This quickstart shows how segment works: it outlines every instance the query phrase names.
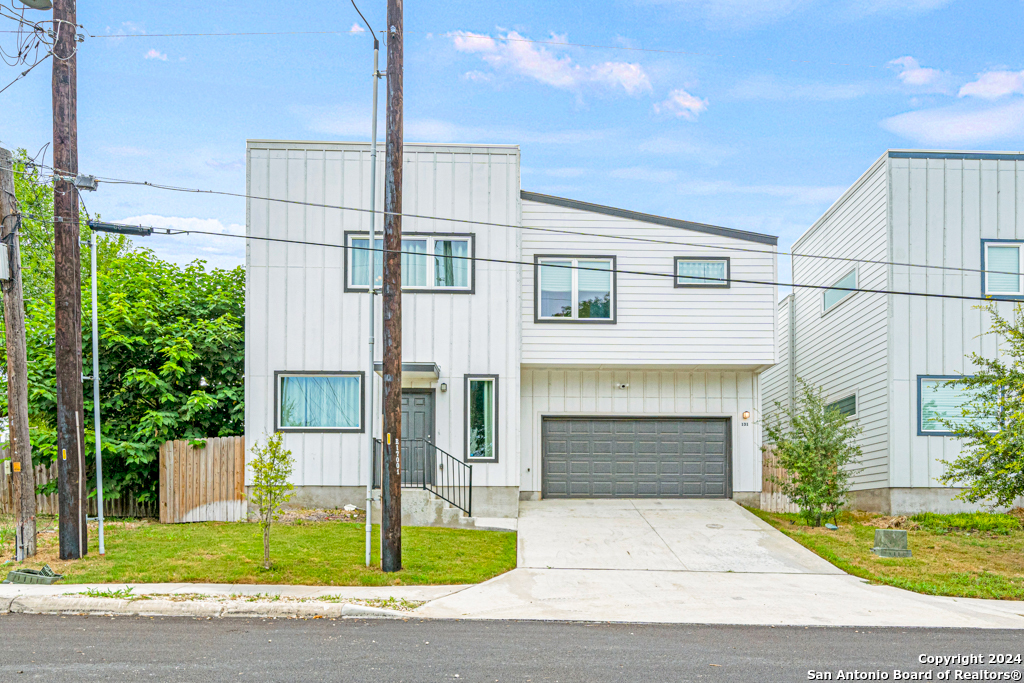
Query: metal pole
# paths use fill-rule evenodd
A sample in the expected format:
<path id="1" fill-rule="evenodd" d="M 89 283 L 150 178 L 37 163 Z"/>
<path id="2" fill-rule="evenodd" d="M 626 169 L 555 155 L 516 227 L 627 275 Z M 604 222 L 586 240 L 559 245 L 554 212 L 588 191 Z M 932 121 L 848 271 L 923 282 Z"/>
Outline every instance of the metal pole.
<path id="1" fill-rule="evenodd" d="M 98 551 L 101 556 L 105 554 L 102 464 L 101 445 L 101 420 L 100 405 L 98 319 L 97 292 L 98 288 L 97 279 L 97 241 L 96 232 L 92 231 L 91 236 L 92 322 L 92 361 L 93 369 L 92 376 L 93 390 L 95 457 L 98 528 Z"/>
<path id="2" fill-rule="evenodd" d="M 374 455 L 374 355 L 375 337 L 374 272 L 376 224 L 375 208 L 377 165 L 377 126 L 378 80 L 380 76 L 378 69 L 379 43 L 375 33 L 352 0 L 353 6 L 368 28 L 374 41 L 372 122 L 371 127 L 370 227 L 368 236 L 367 271 L 369 311 L 368 348 L 368 371 L 366 376 L 367 412 L 367 449 L 368 457 L 366 499 L 365 550 L 365 563 L 368 568 L 371 563 L 372 533 L 372 518 Z"/>

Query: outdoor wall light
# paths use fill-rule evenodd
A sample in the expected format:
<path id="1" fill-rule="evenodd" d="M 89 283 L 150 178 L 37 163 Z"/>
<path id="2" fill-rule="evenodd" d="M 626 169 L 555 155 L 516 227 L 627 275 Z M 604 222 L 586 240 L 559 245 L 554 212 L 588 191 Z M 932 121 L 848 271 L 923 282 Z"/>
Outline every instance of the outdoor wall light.
<path id="1" fill-rule="evenodd" d="M 750 413 L 749 411 L 745 411 L 742 413 L 742 417 L 744 420 L 748 420 L 750 417 Z"/>
<path id="2" fill-rule="evenodd" d="M 442 392 L 446 392 L 447 390 L 447 384 L 445 383 L 441 383 L 440 386 L 440 391 Z"/>

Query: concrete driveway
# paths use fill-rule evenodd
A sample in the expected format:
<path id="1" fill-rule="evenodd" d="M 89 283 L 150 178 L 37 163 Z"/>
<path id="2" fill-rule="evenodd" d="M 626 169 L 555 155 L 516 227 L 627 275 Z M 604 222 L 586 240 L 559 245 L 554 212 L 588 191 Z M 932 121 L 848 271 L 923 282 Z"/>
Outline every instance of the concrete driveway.
<path id="1" fill-rule="evenodd" d="M 617 500 L 563 500 L 523 502 L 520 507 L 518 547 L 518 566 L 522 568 L 691 571 L 718 572 L 843 574 L 840 570 L 785 536 L 730 500 L 621 499 Z"/>

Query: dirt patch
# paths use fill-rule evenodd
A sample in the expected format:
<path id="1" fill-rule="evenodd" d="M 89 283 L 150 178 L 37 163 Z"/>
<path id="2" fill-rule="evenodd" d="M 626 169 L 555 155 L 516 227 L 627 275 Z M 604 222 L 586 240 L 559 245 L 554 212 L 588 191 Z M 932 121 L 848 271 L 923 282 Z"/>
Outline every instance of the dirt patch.
<path id="1" fill-rule="evenodd" d="M 908 516 L 902 515 L 898 516 L 880 516 L 861 521 L 862 525 L 869 526 L 878 529 L 891 529 L 914 530 L 920 529 L 920 525 L 910 520 Z"/>
<path id="2" fill-rule="evenodd" d="M 365 511 L 357 508 L 353 510 L 346 510 L 342 508 L 334 509 L 289 509 L 283 510 L 278 522 L 286 524 L 292 524 L 310 522 L 324 522 L 329 521 L 365 523 Z"/>

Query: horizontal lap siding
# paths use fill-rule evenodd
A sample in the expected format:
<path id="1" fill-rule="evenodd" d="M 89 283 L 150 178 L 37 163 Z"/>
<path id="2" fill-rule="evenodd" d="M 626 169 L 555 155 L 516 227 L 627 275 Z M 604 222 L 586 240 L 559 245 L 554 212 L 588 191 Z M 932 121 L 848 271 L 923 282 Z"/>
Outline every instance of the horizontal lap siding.
<path id="1" fill-rule="evenodd" d="M 888 434 L 887 295 L 856 292 L 823 316 L 822 311 L 823 289 L 796 288 L 794 294 L 794 375 L 813 386 L 823 388 L 828 400 L 835 401 L 856 392 L 858 396 L 858 424 L 863 430 L 858 440 L 862 455 L 853 483 L 854 490 L 888 486 L 889 474 Z M 793 246 L 796 253 L 881 261 L 887 261 L 886 165 L 883 157 Z M 856 266 L 858 272 L 858 288 L 887 290 L 887 266 L 793 256 L 793 282 L 801 284 L 832 285 Z M 775 412 L 774 407 L 766 401 L 764 412 Z"/>
<path id="2" fill-rule="evenodd" d="M 249 246 L 247 267 L 246 366 L 246 432 L 249 444 L 274 429 L 274 371 L 367 371 L 367 293 L 343 291 L 346 279 L 344 249 L 253 241 Z M 432 386 L 447 383 L 448 392 L 435 391 L 437 445 L 459 458 L 463 452 L 463 378 L 466 373 L 499 375 L 499 463 L 474 467 L 474 484 L 510 486 L 517 484 L 519 349 L 519 273 L 517 265 L 477 261 L 474 294 L 403 294 L 403 361 L 437 363 L 442 375 Z M 519 223 L 519 156 L 517 148 L 455 145 L 406 145 L 403 193 L 405 213 L 514 225 Z M 249 142 L 247 171 L 249 195 L 359 208 L 369 208 L 369 144 Z M 286 433 L 285 444 L 296 456 L 294 484 L 311 486 L 364 486 L 366 434 Z M 248 201 L 248 234 L 343 245 L 345 231 L 369 231 L 368 213 L 253 200 Z M 519 255 L 517 229 L 406 217 L 402 233 L 429 232 L 474 233 L 477 257 L 516 261 Z M 383 148 L 378 154 L 377 209 L 383 207 Z M 377 361 L 383 354 L 379 296 L 376 317 Z M 381 383 L 375 375 L 375 402 L 379 406 Z M 378 215 L 375 228 L 382 233 L 384 220 Z"/>
<path id="3" fill-rule="evenodd" d="M 1015 160 L 909 159 L 889 160 L 893 261 L 973 269 L 981 269 L 981 239 L 1024 239 L 1024 163 Z M 961 450 L 957 439 L 939 436 L 918 436 L 918 376 L 969 373 L 974 369 L 967 357 L 972 351 L 991 358 L 998 354 L 998 339 L 983 333 L 990 329 L 990 315 L 976 309 L 979 302 L 893 296 L 891 322 L 893 429 L 891 439 L 894 460 L 891 478 L 893 487 L 935 487 L 944 470 L 941 460 L 954 460 Z M 893 266 L 893 289 L 942 294 L 981 296 L 980 273 L 934 270 Z M 999 303 L 1003 316 L 1012 316 L 1012 303 Z"/>
<path id="4" fill-rule="evenodd" d="M 784 407 L 788 407 L 789 393 L 789 378 L 790 356 L 789 329 L 791 296 L 786 296 L 778 305 L 778 348 L 777 363 L 767 370 L 761 373 L 759 379 L 760 383 L 762 404 L 761 411 L 765 414 L 774 413 L 778 410 L 774 404 L 779 403 Z M 762 441 L 767 437 L 762 421 Z"/>
<path id="5" fill-rule="evenodd" d="M 534 323 L 534 268 L 523 267 L 523 363 L 546 364 L 584 364 L 607 363 L 678 365 L 769 365 L 775 362 L 775 287 L 769 284 L 757 285 L 734 283 L 730 289 L 687 289 L 673 287 L 674 256 L 729 256 L 733 278 L 770 283 L 776 279 L 774 246 L 664 226 L 531 201 L 523 201 L 523 261 L 532 263 L 535 254 L 616 255 L 618 271 L 655 272 L 657 277 L 620 272 L 617 276 L 617 322 L 613 325 Z M 534 227 L 593 233 L 607 237 L 578 236 L 528 229 Z M 615 238 L 625 236 L 678 243 L 671 245 Z M 726 251 L 721 247 L 738 247 L 765 252 Z"/>

